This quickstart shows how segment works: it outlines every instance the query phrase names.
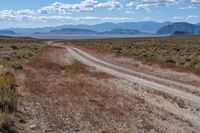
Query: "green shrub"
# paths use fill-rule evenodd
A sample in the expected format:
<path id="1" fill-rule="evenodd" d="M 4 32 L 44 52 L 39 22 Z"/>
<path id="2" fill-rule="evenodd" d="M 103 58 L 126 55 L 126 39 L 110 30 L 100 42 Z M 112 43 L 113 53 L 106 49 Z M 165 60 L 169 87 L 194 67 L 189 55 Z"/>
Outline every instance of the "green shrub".
<path id="1" fill-rule="evenodd" d="M 0 88 L 0 110 L 3 111 L 8 110 L 10 112 L 15 112 L 17 109 L 17 94 L 15 89 L 7 88 Z"/>
<path id="2" fill-rule="evenodd" d="M 11 48 L 13 49 L 17 49 L 19 48 L 15 45 L 11 45 Z"/>
<path id="3" fill-rule="evenodd" d="M 17 111 L 17 94 L 15 86 L 15 82 L 16 82 L 14 75 L 9 72 L 3 73 L 5 74 L 0 75 L 0 131 L 2 132 L 13 133 L 17 132 L 14 128 L 14 121 L 12 119 L 12 113 Z"/>
<path id="4" fill-rule="evenodd" d="M 0 131 L 4 133 L 17 133 L 17 130 L 13 127 L 15 126 L 14 123 L 12 116 L 7 112 L 0 112 Z"/>
<path id="5" fill-rule="evenodd" d="M 0 78 L 0 111 L 4 111 L 9 110 L 7 111 L 12 112 L 16 111 L 17 107 L 17 93 L 15 89 L 15 80 L 14 76 L 10 73 L 4 73 L 6 74 L 2 74 Z"/>
<path id="6" fill-rule="evenodd" d="M 167 56 L 164 60 L 165 62 L 174 63 L 176 62 L 172 59 L 173 58 L 168 57 Z"/>
<path id="7" fill-rule="evenodd" d="M 9 72 L 7 72 L 5 73 L 0 75 L 0 88 L 12 88 L 13 84 L 15 84 L 16 79 L 15 78 L 13 74 Z"/>
<path id="8" fill-rule="evenodd" d="M 14 63 L 10 66 L 16 70 L 20 70 L 24 68 L 23 67 L 21 64 L 17 63 Z"/>

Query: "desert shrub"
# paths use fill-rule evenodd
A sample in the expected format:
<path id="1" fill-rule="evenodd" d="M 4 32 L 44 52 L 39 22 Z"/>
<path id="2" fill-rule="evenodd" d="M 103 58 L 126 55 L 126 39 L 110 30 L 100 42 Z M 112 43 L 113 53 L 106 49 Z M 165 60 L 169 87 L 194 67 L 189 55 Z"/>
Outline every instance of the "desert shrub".
<path id="1" fill-rule="evenodd" d="M 16 90 L 9 88 L 0 88 L 0 110 L 2 111 L 9 110 L 7 111 L 12 112 L 16 111 L 17 107 L 17 95 Z"/>
<path id="2" fill-rule="evenodd" d="M 0 75 L 0 131 L 6 133 L 13 133 L 17 132 L 14 128 L 14 121 L 12 119 L 12 113 L 17 111 L 17 96 L 18 96 L 16 91 L 15 84 L 16 81 L 14 75 L 12 73 L 8 72 L 7 72 Z"/>
<path id="3" fill-rule="evenodd" d="M 15 78 L 13 74 L 9 72 L 7 72 L 0 75 L 0 88 L 12 88 L 13 84 L 15 84 L 16 79 Z"/>
<path id="4" fill-rule="evenodd" d="M 15 45 L 11 45 L 11 48 L 13 49 L 17 49 L 19 48 Z"/>
<path id="5" fill-rule="evenodd" d="M 167 62 L 171 63 L 175 63 L 175 61 L 170 57 L 165 57 L 164 61 Z"/>
<path id="6" fill-rule="evenodd" d="M 17 130 L 13 127 L 15 126 L 14 123 L 12 116 L 7 112 L 0 112 L 0 131 L 4 133 L 17 133 Z"/>
<path id="7" fill-rule="evenodd" d="M 7 111 L 12 112 L 16 111 L 17 107 L 17 94 L 15 88 L 15 80 L 14 76 L 10 73 L 4 73 L 6 74 L 2 74 L 0 78 L 0 111 L 4 111 L 9 110 Z"/>
<path id="8" fill-rule="evenodd" d="M 75 62 L 74 64 L 67 66 L 67 69 L 70 73 L 74 74 L 78 74 L 87 72 L 87 70 L 84 65 L 79 62 Z"/>
<path id="9" fill-rule="evenodd" d="M 23 69 L 23 66 L 21 64 L 17 63 L 13 63 L 12 65 L 11 63 L 11 67 L 15 69 L 15 70 L 19 70 Z"/>

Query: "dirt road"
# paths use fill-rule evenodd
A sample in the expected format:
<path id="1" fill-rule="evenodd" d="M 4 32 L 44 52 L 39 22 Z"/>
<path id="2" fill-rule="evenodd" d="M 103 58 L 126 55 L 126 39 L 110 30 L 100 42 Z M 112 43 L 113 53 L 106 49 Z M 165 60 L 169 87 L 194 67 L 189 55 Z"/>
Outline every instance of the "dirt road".
<path id="1" fill-rule="evenodd" d="M 156 77 L 141 73 L 136 72 L 141 76 L 139 77 L 138 77 L 132 74 L 137 73 L 135 72 L 109 63 L 101 60 L 79 49 L 75 48 L 67 48 L 71 55 L 77 60 L 87 65 L 94 67 L 99 70 L 118 77 L 124 78 L 131 81 L 138 83 L 146 87 L 152 88 L 163 92 L 169 93 L 178 97 L 194 102 L 197 104 L 200 104 L 200 97 L 178 90 L 172 87 L 167 86 L 162 84 L 156 83 L 156 82 L 144 79 L 146 77 L 158 80 L 160 80 L 163 82 L 167 82 L 167 84 L 173 85 L 181 87 L 186 87 L 198 90 L 199 89 L 195 86 L 188 85 L 183 83 L 176 82 L 165 79 L 159 78 L 161 79 L 157 79 Z"/>

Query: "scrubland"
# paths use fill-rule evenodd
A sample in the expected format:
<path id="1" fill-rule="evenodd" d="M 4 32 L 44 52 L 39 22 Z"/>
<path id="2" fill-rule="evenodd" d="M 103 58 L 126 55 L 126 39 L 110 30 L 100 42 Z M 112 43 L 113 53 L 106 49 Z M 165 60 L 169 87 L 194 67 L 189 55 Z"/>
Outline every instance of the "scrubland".
<path id="1" fill-rule="evenodd" d="M 23 65 L 25 60 L 30 58 L 34 56 L 35 52 L 36 53 L 44 47 L 41 42 L 42 41 L 35 40 L 28 38 L 19 38 L 1 37 L 0 40 L 0 131 L 3 132 L 17 132 L 17 129 L 15 128 L 15 124 L 21 120 L 20 118 L 20 114 L 18 110 L 18 104 L 19 95 L 17 89 L 18 86 L 17 81 L 15 75 L 18 71 L 23 69 L 24 65 Z"/>
<path id="2" fill-rule="evenodd" d="M 176 70 L 194 72 L 192 73 L 200 74 L 200 36 L 180 36 L 176 37 L 168 37 L 146 38 L 136 38 L 116 39 L 112 39 L 84 40 L 68 41 L 64 44 L 71 45 L 75 45 L 84 46 L 91 49 L 101 52 L 113 53 L 114 54 L 118 57 L 124 56 L 133 57 L 136 59 L 148 64 L 158 64 L 163 67 L 168 67 L 176 69 Z"/>

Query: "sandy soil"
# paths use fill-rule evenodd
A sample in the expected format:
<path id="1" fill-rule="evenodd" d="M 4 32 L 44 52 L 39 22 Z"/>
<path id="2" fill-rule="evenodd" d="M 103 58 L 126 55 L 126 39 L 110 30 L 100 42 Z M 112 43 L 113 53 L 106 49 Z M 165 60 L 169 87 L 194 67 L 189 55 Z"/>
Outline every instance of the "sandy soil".
<path id="1" fill-rule="evenodd" d="M 62 132 L 71 133 L 75 132 L 86 133 L 94 133 L 98 132 L 103 133 L 156 132 L 185 132 L 190 133 L 199 131 L 200 110 L 199 106 L 188 100 L 153 88 L 144 86 L 144 85 L 127 79 L 109 75 L 99 71 L 89 64 L 85 65 L 79 62 L 78 63 L 72 58 L 75 58 L 66 48 L 57 46 L 50 46 L 32 59 L 26 62 L 26 66 L 23 71 L 20 71 L 16 73 L 18 79 L 19 89 L 21 99 L 19 107 L 24 117 L 24 122 L 18 125 L 20 132 L 31 132 L 35 133 L 42 132 Z M 125 68 L 140 72 L 156 77 L 160 77 L 173 81 L 177 81 L 181 84 L 186 84 L 195 88 L 185 88 L 182 92 L 198 97 L 198 95 L 191 93 L 192 89 L 196 90 L 199 86 L 200 78 L 194 75 L 186 73 L 181 73 L 166 69 L 161 69 L 154 66 L 143 65 L 139 62 L 126 58 L 116 58 L 110 55 L 102 55 L 93 51 L 87 51 L 87 52 L 100 59 L 119 66 Z M 149 80 L 149 77 L 146 78 L 140 75 L 136 75 L 132 74 L 146 80 L 167 86 L 169 86 L 169 82 L 166 83 L 160 82 L 154 79 Z M 175 90 L 180 91 L 176 84 L 172 86 L 176 86 Z M 107 57 L 103 60 L 101 57 Z"/>

